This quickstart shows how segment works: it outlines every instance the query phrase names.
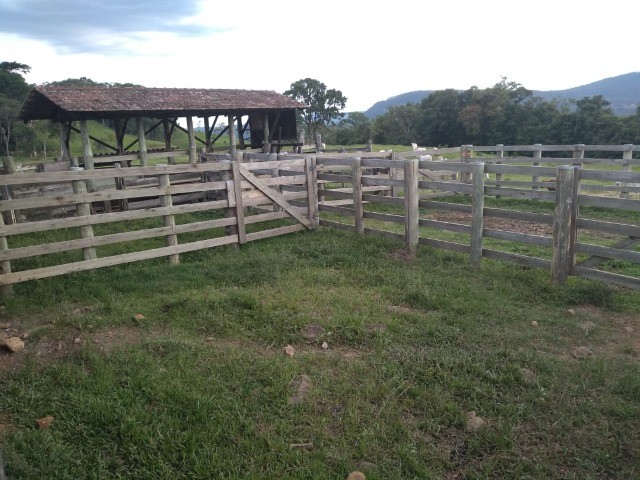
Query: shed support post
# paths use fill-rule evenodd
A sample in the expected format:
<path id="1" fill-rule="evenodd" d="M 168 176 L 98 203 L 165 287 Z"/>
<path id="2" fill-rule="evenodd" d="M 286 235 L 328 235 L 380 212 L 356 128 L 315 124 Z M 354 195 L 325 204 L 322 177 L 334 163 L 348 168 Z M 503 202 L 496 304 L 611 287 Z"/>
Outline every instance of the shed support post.
<path id="1" fill-rule="evenodd" d="M 187 116 L 186 119 L 187 123 L 188 139 L 189 145 L 188 149 L 189 163 L 193 164 L 197 163 L 198 158 L 193 125 L 193 116 Z"/>
<path id="2" fill-rule="evenodd" d="M 263 132 L 263 153 L 267 154 L 270 153 L 271 148 L 270 139 L 270 129 L 268 115 L 267 113 L 264 113 L 262 118 Z"/>
<path id="3" fill-rule="evenodd" d="M 147 149 L 145 135 L 144 125 L 141 117 L 139 115 L 136 119 L 138 136 L 139 150 L 139 158 L 141 166 L 147 166 Z"/>
<path id="4" fill-rule="evenodd" d="M 80 120 L 79 123 L 83 147 L 83 164 L 85 170 L 94 170 L 94 162 L 91 143 L 89 136 L 88 128 L 86 120 Z M 88 192 L 95 192 L 95 185 L 93 179 L 86 179 L 86 187 Z"/>

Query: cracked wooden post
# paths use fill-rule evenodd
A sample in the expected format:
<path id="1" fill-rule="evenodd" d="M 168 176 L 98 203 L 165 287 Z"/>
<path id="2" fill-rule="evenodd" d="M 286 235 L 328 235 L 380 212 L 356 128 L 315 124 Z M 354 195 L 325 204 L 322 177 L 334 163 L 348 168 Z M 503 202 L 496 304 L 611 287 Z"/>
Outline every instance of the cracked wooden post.
<path id="1" fill-rule="evenodd" d="M 12 288 L 11 284 L 4 284 L 0 286 L 0 298 L 10 296 L 12 293 Z M 4 261 L 0 261 L 0 274 L 7 274 L 11 273 L 11 266 L 10 261 L 6 260 Z M 0 235 L 0 252 L 5 252 L 9 250 L 8 243 L 7 239 L 5 235 Z M 0 231 L 4 230 L 5 223 L 2 215 L 0 215 Z"/>
<path id="2" fill-rule="evenodd" d="M 470 262 L 472 267 L 476 268 L 480 268 L 482 261 L 483 223 L 484 197 L 484 162 L 477 161 L 472 163 L 473 187 L 472 207 L 471 234 L 471 245 Z"/>
<path id="3" fill-rule="evenodd" d="M 354 157 L 352 160 L 352 185 L 354 208 L 355 232 L 360 235 L 364 234 L 364 219 L 363 214 L 362 191 L 362 174 L 361 157 Z"/>
<path id="4" fill-rule="evenodd" d="M 419 241 L 419 202 L 418 179 L 418 159 L 407 159 L 404 164 L 405 223 L 405 237 L 406 247 L 410 255 L 416 254 Z"/>
<path id="5" fill-rule="evenodd" d="M 170 192 L 170 178 L 168 174 L 163 174 L 158 176 L 158 179 L 160 188 L 165 190 L 164 194 L 160 197 L 160 202 L 161 208 L 167 208 L 169 211 L 173 205 L 172 200 L 172 196 Z M 178 239 L 175 233 L 175 215 L 168 213 L 170 214 L 163 215 L 163 226 L 171 229 L 172 233 L 165 236 L 165 246 L 170 247 L 178 246 Z M 169 263 L 172 265 L 178 265 L 180 262 L 179 254 L 173 254 L 169 256 Z"/>
<path id="6" fill-rule="evenodd" d="M 576 234 L 575 235 L 577 207 L 577 189 L 574 183 L 576 179 L 575 166 L 562 165 L 556 169 L 556 191 L 553 224 L 553 250 L 551 266 L 551 278 L 553 283 L 557 285 L 563 284 L 571 273 L 575 262 L 574 258 Z"/>
<path id="7" fill-rule="evenodd" d="M 88 130 L 87 121 L 85 120 L 79 120 L 79 126 L 83 147 L 83 160 L 84 170 L 94 170 L 94 162 L 91 143 Z M 91 179 L 85 180 L 86 188 L 88 192 L 95 192 L 95 182 Z"/>

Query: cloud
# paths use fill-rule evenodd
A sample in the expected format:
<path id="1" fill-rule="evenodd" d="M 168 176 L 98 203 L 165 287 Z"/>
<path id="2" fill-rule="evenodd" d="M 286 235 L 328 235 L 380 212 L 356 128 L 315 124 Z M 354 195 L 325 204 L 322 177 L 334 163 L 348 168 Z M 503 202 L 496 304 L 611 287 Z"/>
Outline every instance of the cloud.
<path id="1" fill-rule="evenodd" d="M 184 0 L 178 1 L 160 0 L 0 0 L 0 31 L 20 37 L 44 42 L 52 46 L 60 53 L 99 53 L 108 55 L 126 53 L 134 55 L 138 49 L 134 47 L 158 35 L 174 38 L 185 38 L 196 37 L 224 30 L 203 25 L 197 16 L 200 12 L 200 2 L 196 0 Z"/>

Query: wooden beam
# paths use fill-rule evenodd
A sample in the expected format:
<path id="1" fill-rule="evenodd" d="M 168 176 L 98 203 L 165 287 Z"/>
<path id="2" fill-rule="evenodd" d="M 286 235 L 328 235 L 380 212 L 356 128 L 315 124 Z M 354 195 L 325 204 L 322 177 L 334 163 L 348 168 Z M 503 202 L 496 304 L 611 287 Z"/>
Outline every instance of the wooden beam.
<path id="1" fill-rule="evenodd" d="M 189 147 L 188 149 L 189 163 L 193 164 L 197 163 L 198 158 L 196 149 L 195 138 L 193 123 L 193 116 L 186 116 L 187 126 L 187 130 Z"/>
<path id="2" fill-rule="evenodd" d="M 138 133 L 139 151 L 140 166 L 147 166 L 147 149 L 145 136 L 144 125 L 141 117 L 136 117 L 137 129 Z"/>
<path id="3" fill-rule="evenodd" d="M 84 170 L 94 170 L 94 164 L 91 143 L 88 132 L 87 121 L 81 119 L 79 123 L 83 147 L 83 154 Z M 95 185 L 93 180 L 88 179 L 86 182 L 86 187 L 88 192 L 95 192 Z"/>
<path id="4" fill-rule="evenodd" d="M 227 117 L 228 123 L 227 127 L 228 127 L 230 143 L 230 148 L 229 152 L 232 157 L 234 157 L 236 152 L 236 131 L 234 127 L 234 118 L 231 114 Z"/>

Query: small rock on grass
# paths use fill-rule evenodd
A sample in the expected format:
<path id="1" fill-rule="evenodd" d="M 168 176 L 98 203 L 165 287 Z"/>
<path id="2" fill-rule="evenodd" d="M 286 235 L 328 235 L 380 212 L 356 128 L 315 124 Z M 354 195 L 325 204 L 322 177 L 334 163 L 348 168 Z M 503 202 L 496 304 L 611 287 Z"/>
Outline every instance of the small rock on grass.
<path id="1" fill-rule="evenodd" d="M 575 347 L 572 351 L 572 356 L 577 359 L 583 359 L 588 357 L 592 355 L 592 351 L 588 348 L 584 346 L 578 346 L 580 347 Z"/>
<path id="2" fill-rule="evenodd" d="M 283 350 L 285 355 L 292 357 L 295 353 L 295 348 L 292 346 L 290 345 L 286 345 Z"/>
<path id="3" fill-rule="evenodd" d="M 144 315 L 140 313 L 136 313 L 133 317 L 134 320 L 139 321 L 146 319 Z"/>
<path id="4" fill-rule="evenodd" d="M 44 417 L 37 420 L 36 421 L 37 427 L 41 430 L 43 430 L 49 428 L 52 424 L 54 420 L 54 417 L 50 415 Z"/>
<path id="5" fill-rule="evenodd" d="M 571 316 L 575 316 L 576 315 L 576 311 L 572 308 L 571 308 L 567 310 L 567 314 Z"/>
<path id="6" fill-rule="evenodd" d="M 535 321 L 531 321 L 531 326 L 533 327 L 537 327 L 539 326 L 538 322 L 534 320 Z"/>
<path id="7" fill-rule="evenodd" d="M 23 351 L 25 347 L 25 342 L 17 337 L 9 337 L 4 340 L 4 344 L 7 349 L 13 353 L 17 353 Z"/>
<path id="8" fill-rule="evenodd" d="M 325 341 L 324 341 L 321 346 L 322 350 L 328 350 L 329 346 L 327 342 Z"/>
<path id="9" fill-rule="evenodd" d="M 353 471 L 348 475 L 347 480 L 366 480 L 366 479 L 365 475 L 361 472 L 357 471 Z"/>
<path id="10" fill-rule="evenodd" d="M 625 332 L 630 333 L 632 333 L 634 330 L 635 329 L 631 326 L 625 326 L 624 328 Z"/>
<path id="11" fill-rule="evenodd" d="M 467 420 L 465 426 L 465 430 L 469 432 L 474 432 L 478 430 L 483 426 L 484 426 L 485 422 L 481 417 L 477 416 L 475 411 L 471 411 L 466 413 Z"/>

